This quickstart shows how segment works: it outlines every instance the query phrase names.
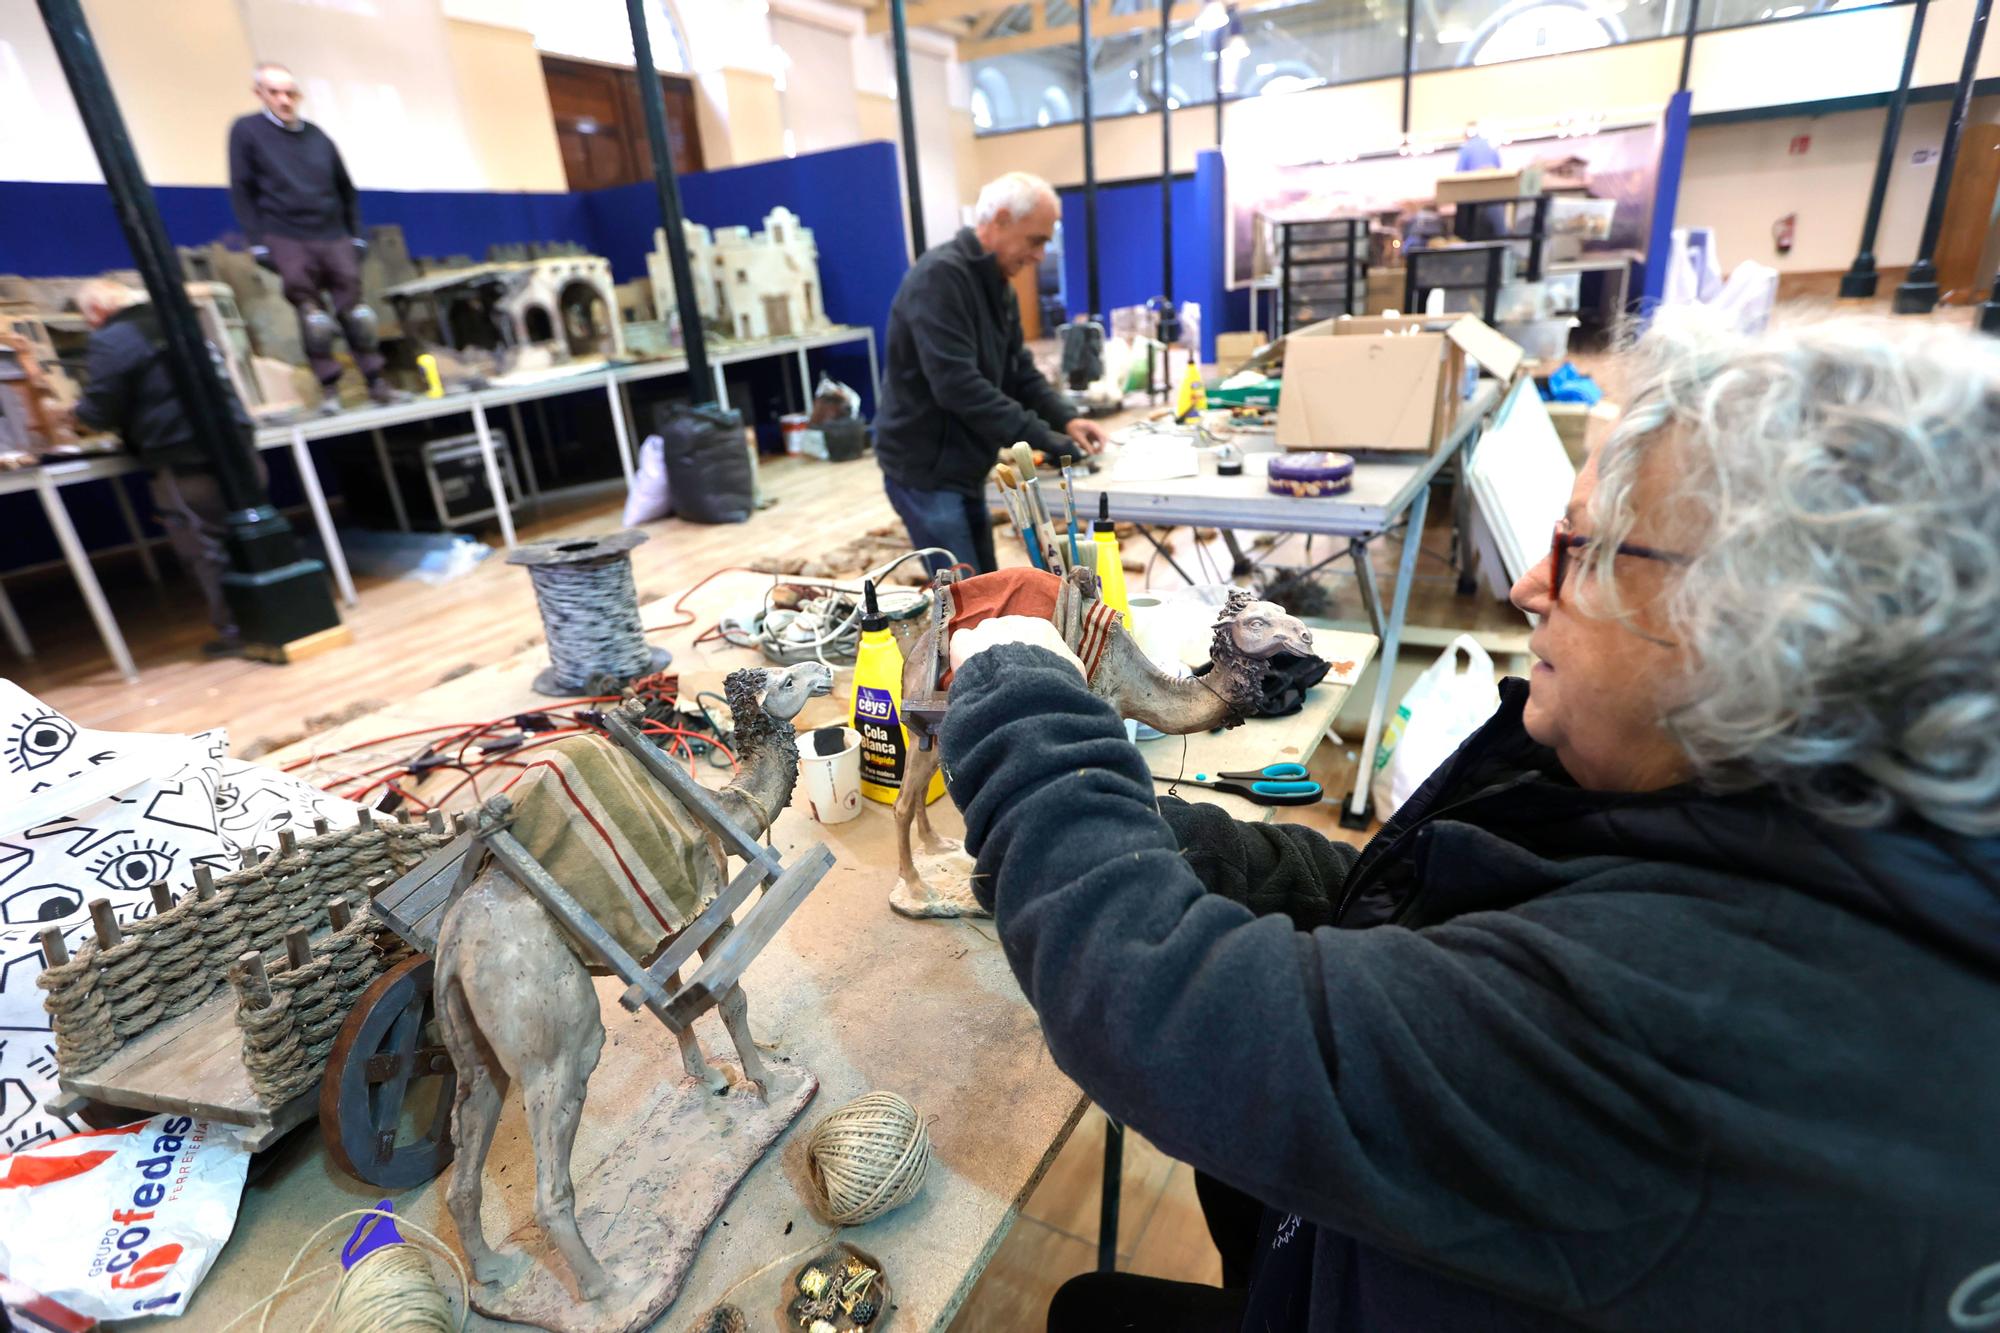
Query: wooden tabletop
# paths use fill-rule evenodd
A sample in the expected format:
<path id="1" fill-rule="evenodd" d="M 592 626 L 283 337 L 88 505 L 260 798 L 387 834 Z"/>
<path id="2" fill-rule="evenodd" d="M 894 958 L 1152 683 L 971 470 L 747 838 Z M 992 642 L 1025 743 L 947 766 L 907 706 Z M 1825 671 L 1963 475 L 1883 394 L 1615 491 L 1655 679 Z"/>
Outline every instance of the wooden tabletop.
<path id="1" fill-rule="evenodd" d="M 830 1232 L 802 1203 L 804 1131 L 833 1109 L 873 1089 L 898 1091 L 927 1117 L 935 1156 L 928 1182 L 915 1202 L 843 1236 L 881 1259 L 895 1290 L 894 1333 L 947 1326 L 1082 1112 L 1083 1094 L 1054 1065 L 988 922 L 911 922 L 887 908 L 895 858 L 891 812 L 867 801 L 859 818 L 828 828 L 812 822 L 801 795 L 773 826 L 773 842 L 786 857 L 823 840 L 838 864 L 749 970 L 744 982 L 754 1032 L 778 1060 L 806 1066 L 821 1080 L 818 1098 L 746 1178 L 704 1240 L 687 1284 L 655 1328 L 680 1331 L 745 1278 Z M 297 1248 L 329 1218 L 382 1197 L 332 1166 L 309 1125 L 267 1154 L 245 1193 L 235 1234 L 191 1302 L 183 1327 L 215 1328 L 274 1289 Z M 622 984 L 608 978 L 598 984 L 607 1037 L 572 1159 L 580 1203 L 590 1199 L 593 1172 L 620 1143 L 662 1079 L 682 1076 L 669 1033 L 649 1014 L 628 1014 L 616 1003 Z M 545 657 L 539 646 L 265 757 L 273 765 L 359 739 L 547 705 L 529 686 Z M 1327 634 L 1320 650 L 1353 666 L 1312 691 L 1302 713 L 1188 740 L 1188 773 L 1308 757 L 1374 648 L 1370 636 Z M 485 1224 L 489 1237 L 504 1237 L 532 1218 L 534 1169 L 518 1104 L 511 1097 L 486 1165 Z M 692 647 L 686 632 L 671 638 L 684 697 L 719 686 L 726 671 L 756 662 L 746 650 Z M 448 1175 L 395 1196 L 396 1211 L 455 1241 L 442 1196 Z M 841 670 L 834 697 L 816 701 L 799 721 L 801 729 L 835 720 L 848 710 L 852 671 Z M 281 1305 L 273 1323 L 305 1317 L 331 1287 L 311 1285 Z M 1154 772 L 1175 773 L 1182 762 L 1179 737 L 1146 746 Z M 696 1025 L 705 1046 L 727 1057 L 727 1044 L 712 1014 Z M 963 822 L 946 799 L 932 811 L 941 833 L 960 837 Z M 1272 810 L 1226 796 L 1220 801 L 1241 818 L 1268 819 Z M 348 1232 L 345 1224 L 306 1263 L 325 1262 Z M 697 596 L 690 604 L 705 626 L 720 608 Z M 670 618 L 664 598 L 647 609 L 648 624 Z M 474 1315 L 468 1328 L 503 1327 Z"/>

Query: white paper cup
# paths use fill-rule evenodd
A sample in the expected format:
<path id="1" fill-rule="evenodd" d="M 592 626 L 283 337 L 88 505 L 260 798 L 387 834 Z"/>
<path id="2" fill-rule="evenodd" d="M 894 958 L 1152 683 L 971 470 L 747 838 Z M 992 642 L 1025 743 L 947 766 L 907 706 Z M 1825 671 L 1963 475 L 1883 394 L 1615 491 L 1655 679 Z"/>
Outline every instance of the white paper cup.
<path id="1" fill-rule="evenodd" d="M 860 734 L 851 727 L 840 727 L 845 747 L 837 753 L 823 756 L 817 753 L 817 730 L 801 738 L 800 774 L 814 819 L 828 825 L 843 823 L 856 817 L 861 806 Z"/>

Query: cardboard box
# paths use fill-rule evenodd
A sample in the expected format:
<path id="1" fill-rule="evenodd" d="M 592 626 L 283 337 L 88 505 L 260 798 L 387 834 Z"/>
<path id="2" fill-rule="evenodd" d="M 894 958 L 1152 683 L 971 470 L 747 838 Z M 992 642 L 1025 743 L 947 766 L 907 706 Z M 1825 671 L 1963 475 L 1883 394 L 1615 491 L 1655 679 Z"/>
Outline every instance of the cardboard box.
<path id="1" fill-rule="evenodd" d="M 1364 299 L 1364 308 L 1369 315 L 1381 315 L 1390 310 L 1400 310 L 1404 301 L 1407 270 L 1401 264 L 1371 269 Z"/>
<path id="2" fill-rule="evenodd" d="M 1434 443 L 1446 343 L 1440 334 L 1390 334 L 1303 338 L 1288 347 L 1275 436 L 1281 448 L 1429 452 Z"/>
<path id="3" fill-rule="evenodd" d="M 1346 317 L 1297 330 L 1286 339 L 1284 374 L 1274 441 L 1283 448 L 1407 452 L 1429 452 L 1457 425 L 1468 356 L 1503 382 L 1514 378 L 1523 357 L 1518 345 L 1474 317 L 1460 316 L 1449 322 L 1419 317 Z"/>
<path id="4" fill-rule="evenodd" d="M 1512 199 L 1540 192 L 1541 172 L 1539 167 L 1523 168 L 1498 168 L 1445 174 L 1438 177 L 1436 199 L 1438 206 Z"/>
<path id="5" fill-rule="evenodd" d="M 1265 342 L 1263 335 L 1257 332 L 1226 332 L 1216 334 L 1216 366 L 1227 372 L 1232 372 L 1250 359 Z"/>

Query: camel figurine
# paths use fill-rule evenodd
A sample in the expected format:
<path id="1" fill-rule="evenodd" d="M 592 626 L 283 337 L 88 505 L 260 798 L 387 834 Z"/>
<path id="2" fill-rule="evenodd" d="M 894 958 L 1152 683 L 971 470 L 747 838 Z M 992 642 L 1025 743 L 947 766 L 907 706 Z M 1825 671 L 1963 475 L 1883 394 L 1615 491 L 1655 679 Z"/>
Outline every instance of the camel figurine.
<path id="1" fill-rule="evenodd" d="M 488 1287 L 505 1288 L 524 1272 L 529 1258 L 519 1251 L 504 1257 L 488 1247 L 481 1225 L 482 1173 L 509 1081 L 519 1082 L 536 1163 L 535 1216 L 568 1266 L 583 1302 L 610 1296 L 615 1284 L 583 1241 L 577 1225 L 570 1158 L 590 1078 L 606 1037 L 590 972 L 607 970 L 587 964 L 543 904 L 509 870 L 498 839 L 489 843 L 497 857 L 446 908 L 436 941 L 434 986 L 442 1035 L 458 1075 L 452 1115 L 457 1164 L 448 1192 L 449 1207 L 474 1273 Z M 753 830 L 752 843 L 790 803 L 797 776 L 798 753 L 793 721 L 809 699 L 831 693 L 832 669 L 813 661 L 782 670 L 744 669 L 729 675 L 724 690 L 734 721 L 740 773 L 726 788 L 708 794 L 738 829 Z M 715 1003 L 737 1053 L 744 1080 L 761 1100 L 769 1078 L 749 1027 L 746 997 L 732 982 Z M 729 1090 L 724 1074 L 705 1059 L 687 1019 L 678 1023 L 665 1006 L 646 1001 L 674 1032 L 685 1071 L 717 1094 Z M 723 883 L 725 852 L 712 831 L 695 902 L 711 903 Z M 731 936 L 725 902 L 723 912 L 699 952 L 705 961 Z"/>
<path id="2" fill-rule="evenodd" d="M 1051 620 L 1088 669 L 1090 692 L 1112 704 L 1120 714 L 1169 735 L 1193 734 L 1240 723 L 1261 701 L 1267 662 L 1280 653 L 1311 655 L 1313 642 L 1306 626 L 1275 603 L 1255 600 L 1243 590 L 1232 590 L 1213 631 L 1210 671 L 1201 677 L 1168 675 L 1152 661 L 1100 600 L 1095 571 L 1078 567 L 1065 578 L 1033 571 L 1009 571 L 981 578 L 1017 578 L 1056 583 Z M 902 915 L 920 918 L 990 915 L 966 890 L 942 893 L 923 880 L 913 857 L 912 831 L 926 853 L 936 855 L 956 850 L 932 828 L 923 796 L 939 761 L 936 737 L 944 703 L 936 688 L 949 643 L 939 641 L 953 627 L 939 614 L 906 655 L 903 678 L 904 718 L 913 738 L 894 810 L 898 836 L 898 881 L 890 896 L 891 907 Z M 943 608 L 952 585 L 940 575 L 938 593 Z"/>

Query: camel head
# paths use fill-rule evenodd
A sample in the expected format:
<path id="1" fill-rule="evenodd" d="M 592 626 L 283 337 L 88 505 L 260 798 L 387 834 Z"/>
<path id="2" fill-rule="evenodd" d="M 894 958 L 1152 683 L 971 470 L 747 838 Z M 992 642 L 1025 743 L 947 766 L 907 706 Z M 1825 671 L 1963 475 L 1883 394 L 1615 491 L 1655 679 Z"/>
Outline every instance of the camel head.
<path id="1" fill-rule="evenodd" d="M 754 701 L 765 716 L 781 722 L 793 721 L 811 698 L 828 696 L 832 691 L 834 678 L 833 668 L 823 663 L 811 660 L 785 668 L 745 669 L 730 674 L 725 683 L 725 694 L 734 712 L 740 702 Z"/>
<path id="2" fill-rule="evenodd" d="M 1248 592 L 1233 589 L 1215 626 L 1211 647 L 1212 672 L 1209 678 L 1222 696 L 1240 714 L 1249 714 L 1262 699 L 1266 662 L 1281 653 L 1303 656 L 1312 655 L 1312 637 L 1305 625 L 1273 602 L 1254 600 Z"/>

